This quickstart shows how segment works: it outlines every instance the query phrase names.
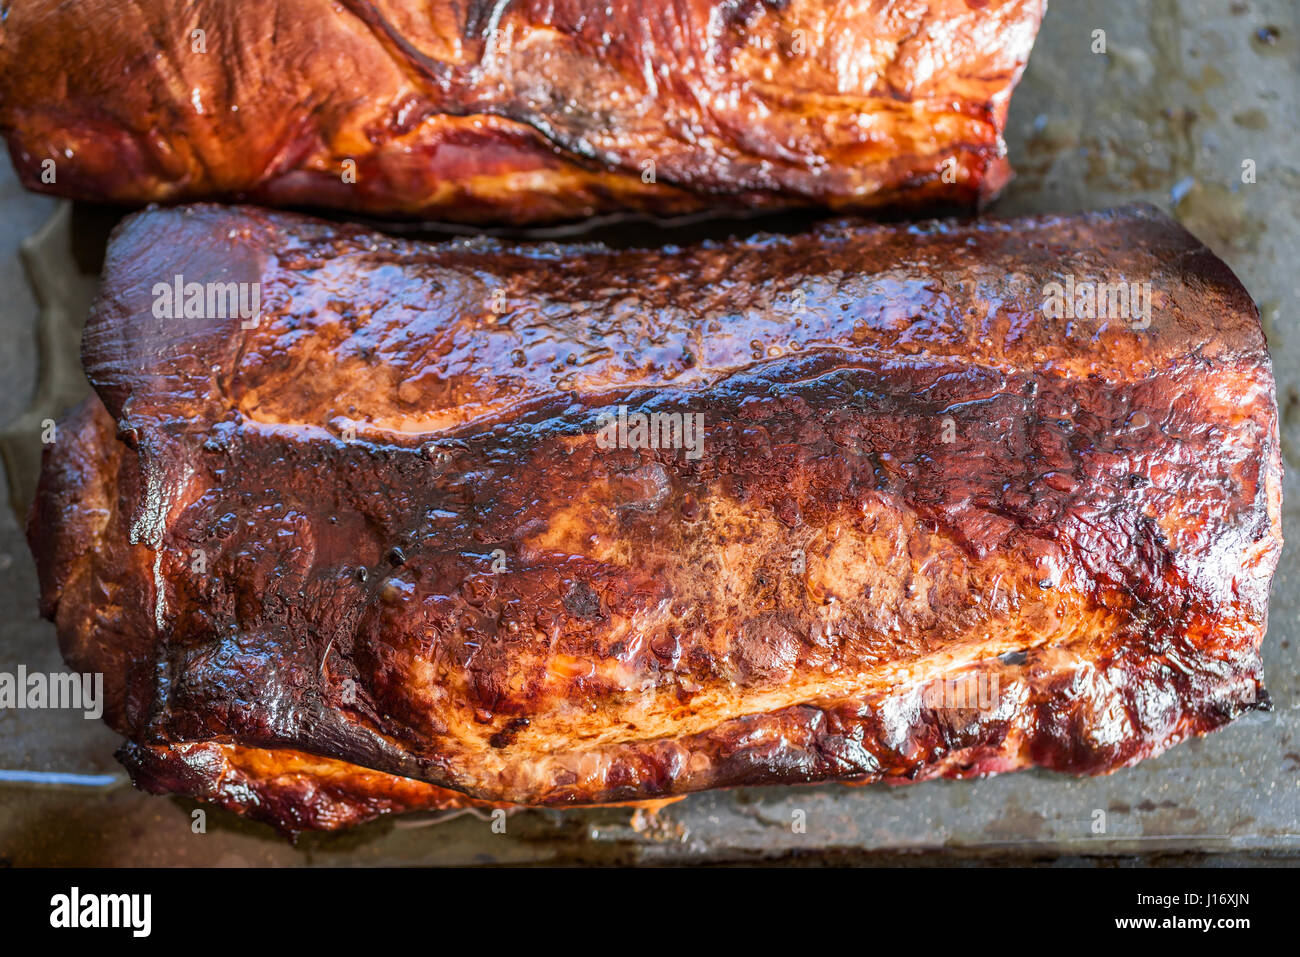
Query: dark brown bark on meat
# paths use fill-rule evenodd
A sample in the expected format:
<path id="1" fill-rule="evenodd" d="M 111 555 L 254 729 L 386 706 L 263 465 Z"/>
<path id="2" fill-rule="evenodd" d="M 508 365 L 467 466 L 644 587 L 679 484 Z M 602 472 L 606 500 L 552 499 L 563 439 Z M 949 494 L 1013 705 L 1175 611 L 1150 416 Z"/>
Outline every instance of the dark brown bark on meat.
<path id="1" fill-rule="evenodd" d="M 830 223 L 810 233 L 645 252 L 468 241 L 431 246 L 262 210 L 197 207 L 135 215 L 115 235 L 83 356 L 98 396 L 64 426 L 48 457 L 29 529 L 44 598 L 72 666 L 107 674 L 109 722 L 132 740 L 123 757 L 143 787 L 201 795 L 290 828 L 338 826 L 386 811 L 458 800 L 557 805 L 656 799 L 717 786 L 978 775 L 1036 765 L 1073 773 L 1108 773 L 1263 704 L 1259 651 L 1281 536 L 1277 418 L 1270 362 L 1254 305 L 1228 269 L 1188 233 L 1148 206 L 1062 217 L 885 227 Z M 1050 282 L 1149 282 L 1150 321 L 1046 317 L 1042 303 Z M 155 316 L 157 286 L 188 282 L 260 282 L 259 321 Z M 601 425 L 619 411 L 703 416 L 702 448 L 604 447 Z"/>

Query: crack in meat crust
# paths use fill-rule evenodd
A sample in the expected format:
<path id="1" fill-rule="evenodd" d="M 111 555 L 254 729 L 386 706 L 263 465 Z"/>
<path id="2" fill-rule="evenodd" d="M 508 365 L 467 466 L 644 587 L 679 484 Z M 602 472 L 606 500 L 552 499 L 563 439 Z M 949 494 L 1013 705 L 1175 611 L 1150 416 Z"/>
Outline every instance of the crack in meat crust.
<path id="1" fill-rule="evenodd" d="M 492 6 L 398 0 L 264 0 L 250 17 L 245 0 L 80 0 L 12 0 L 0 25 L 0 127 L 24 186 L 75 198 L 134 204 L 224 199 L 465 222 L 545 223 L 625 210 L 671 215 L 712 208 L 974 206 L 996 195 L 1010 175 L 1002 135 L 1011 92 L 1026 65 L 1046 0 L 790 0 L 780 3 L 701 0 L 591 2 L 528 0 Z"/>
<path id="2" fill-rule="evenodd" d="M 550 806 L 649 800 L 717 786 L 973 776 L 1036 765 L 1079 774 L 1111 772 L 1265 704 L 1258 654 L 1280 539 L 1280 467 L 1272 373 L 1255 307 L 1230 272 L 1188 233 L 1148 206 L 1064 217 L 887 227 L 832 223 L 812 232 L 650 252 L 466 241 L 430 246 L 261 210 L 199 207 L 139 213 L 116 232 L 83 352 L 97 395 L 59 430 L 28 526 L 47 613 L 74 668 L 106 673 L 107 720 L 132 740 L 123 757 L 142 787 L 208 796 L 289 829 L 337 826 L 387 811 L 450 802 L 446 788 L 482 802 Z M 1070 275 L 1152 283 L 1151 326 L 1043 318 L 1041 288 Z M 189 281 L 260 281 L 261 321 L 154 318 L 153 285 L 181 273 Z M 600 417 L 621 405 L 634 412 L 702 413 L 705 450 L 601 448 Z M 258 786 L 227 787 L 230 747 L 263 753 L 263 766 L 307 754 L 336 763 L 311 793 L 311 773 L 261 775 Z M 960 686 L 990 700 L 948 698 Z"/>

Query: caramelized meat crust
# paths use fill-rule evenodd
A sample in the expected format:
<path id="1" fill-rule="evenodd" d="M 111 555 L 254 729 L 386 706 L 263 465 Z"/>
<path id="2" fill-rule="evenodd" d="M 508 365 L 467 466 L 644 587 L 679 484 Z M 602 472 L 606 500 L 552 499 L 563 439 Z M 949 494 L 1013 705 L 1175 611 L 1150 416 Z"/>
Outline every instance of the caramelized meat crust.
<path id="1" fill-rule="evenodd" d="M 82 358 L 98 394 L 58 431 L 28 525 L 44 602 L 72 667 L 106 674 L 107 720 L 133 742 L 122 755 L 142 787 L 206 796 L 289 829 L 338 826 L 383 812 L 456 800 L 551 806 L 648 800 L 732 785 L 972 776 L 1035 766 L 1084 775 L 1114 771 L 1265 704 L 1259 655 L 1280 534 L 1280 465 L 1273 377 L 1255 307 L 1232 273 L 1191 235 L 1149 206 L 1070 216 L 887 227 L 831 222 L 812 232 L 647 251 L 470 240 L 432 246 L 263 210 L 204 206 L 139 213 L 120 226 L 110 246 L 102 295 L 86 328 Z M 1132 282 L 1148 296 L 1129 319 L 1051 318 L 1043 297 L 1090 282 Z M 260 283 L 257 316 L 167 315 L 168 288 Z M 635 430 L 638 414 L 658 425 L 658 443 Z"/>
<path id="2" fill-rule="evenodd" d="M 28 188 L 81 199 L 133 204 L 219 199 L 348 210 L 382 216 L 474 222 L 544 223 L 618 211 L 677 214 L 712 208 L 975 206 L 995 194 L 1009 177 L 1002 135 L 1010 94 L 1026 64 L 1046 0 L 663 0 L 523 0 L 506 4 L 361 0 L 147 0 L 126 4 L 112 0 L 10 0 L 0 21 L 0 125 L 18 173 Z"/>

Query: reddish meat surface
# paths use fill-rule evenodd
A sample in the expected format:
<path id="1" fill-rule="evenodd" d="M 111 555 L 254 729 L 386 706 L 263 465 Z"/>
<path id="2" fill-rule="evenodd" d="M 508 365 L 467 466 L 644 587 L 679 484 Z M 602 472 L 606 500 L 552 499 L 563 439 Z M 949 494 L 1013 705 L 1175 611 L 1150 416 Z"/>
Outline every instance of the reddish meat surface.
<path id="1" fill-rule="evenodd" d="M 1149 206 L 1078 215 L 888 227 L 831 222 L 811 232 L 648 251 L 471 241 L 429 245 L 255 209 L 202 206 L 134 215 L 115 234 L 82 356 L 98 395 L 63 426 L 47 458 L 29 529 L 48 613 L 73 668 L 106 673 L 107 720 L 131 740 L 122 757 L 142 787 L 204 796 L 288 830 L 339 826 L 385 812 L 461 801 L 551 806 L 648 800 L 728 786 L 969 776 L 1036 766 L 1083 774 L 1112 772 L 1264 704 L 1259 651 L 1281 538 L 1277 417 L 1270 363 L 1254 304 L 1229 270 L 1193 237 Z M 1042 303 L 1051 282 L 1149 282 L 1150 321 L 1049 318 Z M 260 282 L 258 320 L 160 317 L 160 290 L 180 276 L 187 282 Z M 622 406 L 628 414 L 702 416 L 702 443 L 654 448 L 601 431 Z"/>
<path id="2" fill-rule="evenodd" d="M 711 208 L 976 206 L 997 192 L 1009 176 L 1002 136 L 1011 91 L 1024 70 L 1046 0 L 666 0 L 467 2 L 396 0 L 243 0 L 10 0 L 0 21 L 0 124 L 16 168 L 27 187 L 75 198 L 133 204 L 219 199 L 349 210 L 383 216 L 477 222 L 542 223 L 622 210 L 676 215 Z"/>

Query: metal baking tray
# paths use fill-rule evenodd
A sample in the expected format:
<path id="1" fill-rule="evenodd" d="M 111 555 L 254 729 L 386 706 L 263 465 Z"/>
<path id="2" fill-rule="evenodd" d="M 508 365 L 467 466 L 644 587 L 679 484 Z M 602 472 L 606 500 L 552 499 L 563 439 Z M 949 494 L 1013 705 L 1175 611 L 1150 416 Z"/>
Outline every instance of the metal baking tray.
<path id="1" fill-rule="evenodd" d="M 308 835 L 292 846 L 267 828 L 209 808 L 205 833 L 192 832 L 194 802 L 137 794 L 111 756 L 119 739 L 100 723 L 66 711 L 0 711 L 0 864 L 112 865 L 637 863 L 1066 861 L 1075 862 L 1178 861 L 1284 862 L 1300 858 L 1300 617 L 1293 585 L 1300 577 L 1296 548 L 1288 548 L 1275 578 L 1264 660 L 1274 711 L 1250 714 L 1219 732 L 1107 777 L 1083 780 L 1037 771 L 975 781 L 893 786 L 755 789 L 694 795 L 654 814 L 626 809 L 516 812 L 501 834 L 474 813 L 393 817 L 338 835 Z M 1260 305 L 1275 364 L 1286 463 L 1284 532 L 1294 536 L 1300 499 L 1300 333 L 1293 323 L 1300 287 L 1300 139 L 1300 6 L 1288 0 L 1054 0 L 1011 110 L 1008 147 L 1019 176 L 990 212 L 1071 211 L 1145 199 L 1166 208 L 1232 266 Z M 40 424 L 48 409 L 73 402 L 87 388 L 76 361 L 78 330 L 92 293 L 113 211 L 61 204 L 20 190 L 6 161 L 0 168 L 0 417 L 11 497 L 27 498 L 40 450 Z M 35 574 L 18 517 L 0 507 L 0 672 L 60 670 L 53 626 L 37 617 Z M 756 222 L 689 227 L 723 233 L 763 227 Z M 1252 161 L 1256 182 L 1242 182 L 1245 162 Z M 1106 53 L 1094 52 L 1098 29 L 1105 32 Z M 601 238 L 618 238 L 620 226 L 605 224 Z"/>

